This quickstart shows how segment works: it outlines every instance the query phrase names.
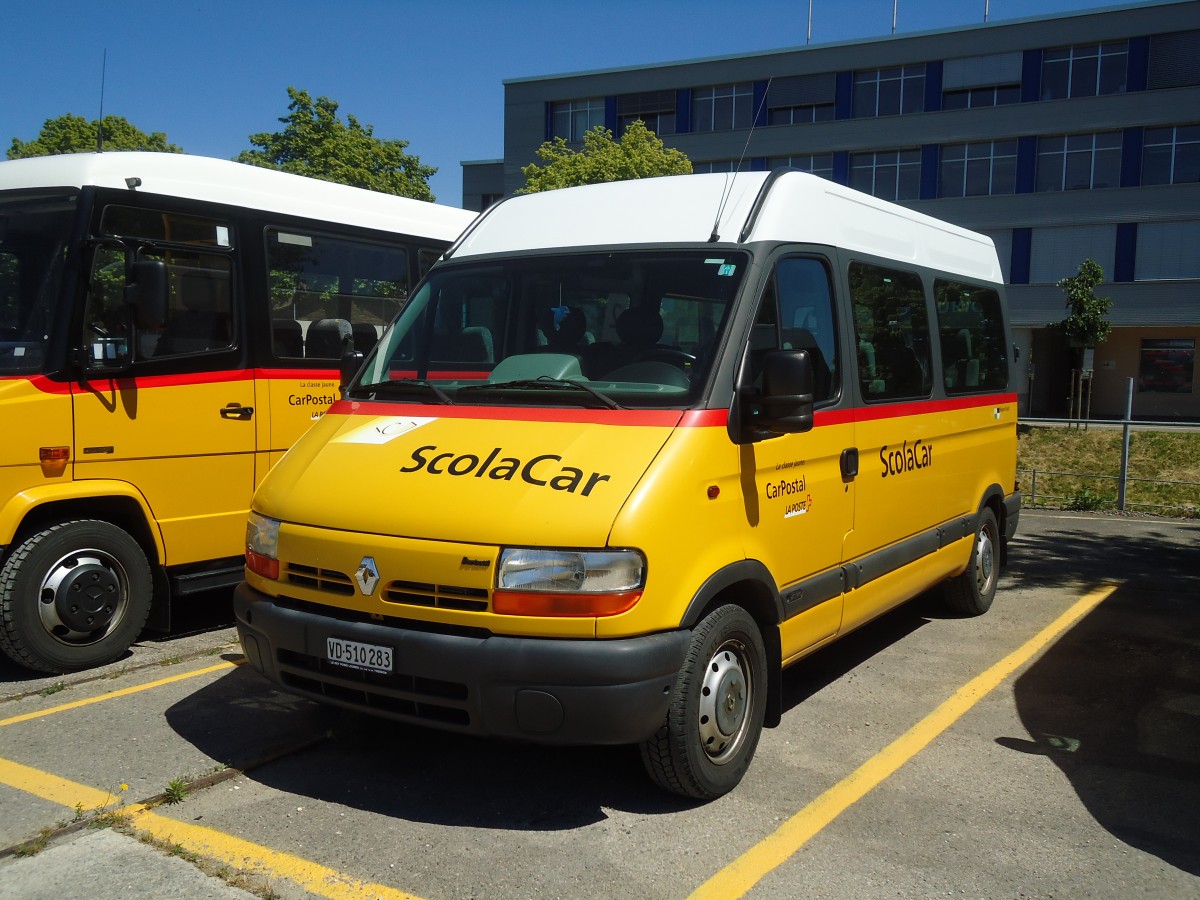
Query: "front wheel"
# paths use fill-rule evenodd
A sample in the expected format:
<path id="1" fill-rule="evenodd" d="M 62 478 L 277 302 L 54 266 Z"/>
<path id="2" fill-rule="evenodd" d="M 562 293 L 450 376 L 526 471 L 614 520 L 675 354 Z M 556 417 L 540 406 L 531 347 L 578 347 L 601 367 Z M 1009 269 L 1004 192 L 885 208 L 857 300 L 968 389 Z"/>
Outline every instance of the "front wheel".
<path id="1" fill-rule="evenodd" d="M 949 607 L 959 613 L 971 616 L 981 615 L 989 610 L 994 598 L 1000 570 L 1000 543 L 998 522 L 992 510 L 985 507 L 981 512 L 971 557 L 964 572 L 946 582 L 944 586 L 944 596 Z"/>
<path id="2" fill-rule="evenodd" d="M 96 520 L 75 520 L 60 523 L 34 534 L 13 548 L 0 571 L 0 649 L 17 663 L 36 670 L 53 673 L 76 671 L 108 663 L 120 657 L 137 637 L 149 616 L 153 583 L 147 558 L 140 545 L 127 532 L 108 522 Z"/>
<path id="3" fill-rule="evenodd" d="M 740 782 L 752 760 L 761 732 L 766 708 L 767 662 L 761 633 L 755 620 L 741 607 L 730 605 L 720 607 L 704 619 L 695 630 L 685 661 L 675 681 L 666 720 L 656 733 L 641 745 L 642 760 L 647 771 L 658 785 L 677 794 L 707 800 L 724 795 Z"/>

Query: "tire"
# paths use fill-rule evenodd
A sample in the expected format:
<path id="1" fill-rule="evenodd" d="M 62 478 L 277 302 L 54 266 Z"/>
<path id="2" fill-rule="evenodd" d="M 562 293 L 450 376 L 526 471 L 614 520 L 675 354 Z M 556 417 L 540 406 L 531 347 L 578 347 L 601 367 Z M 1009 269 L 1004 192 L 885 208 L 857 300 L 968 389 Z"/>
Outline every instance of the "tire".
<path id="1" fill-rule="evenodd" d="M 993 603 L 1000 571 L 1001 549 L 998 524 L 994 512 L 986 506 L 981 512 L 970 560 L 965 571 L 946 582 L 943 589 L 944 597 L 949 608 L 955 612 L 969 616 L 977 616 L 987 612 Z"/>
<path id="2" fill-rule="evenodd" d="M 85 669 L 114 661 L 124 654 L 140 633 L 148 617 L 152 598 L 152 577 L 146 555 L 139 544 L 124 530 L 100 520 L 74 520 L 59 523 L 31 536 L 13 548 L 0 569 L 0 650 L 22 666 L 49 673 L 63 673 Z"/>
<path id="3" fill-rule="evenodd" d="M 761 734 L 767 699 L 767 662 L 762 636 L 754 619 L 739 606 L 722 606 L 705 618 L 694 631 L 692 641 L 674 685 L 665 722 L 654 735 L 640 745 L 642 759 L 649 776 L 661 787 L 676 794 L 703 800 L 716 799 L 733 789 L 742 779 L 751 762 Z"/>

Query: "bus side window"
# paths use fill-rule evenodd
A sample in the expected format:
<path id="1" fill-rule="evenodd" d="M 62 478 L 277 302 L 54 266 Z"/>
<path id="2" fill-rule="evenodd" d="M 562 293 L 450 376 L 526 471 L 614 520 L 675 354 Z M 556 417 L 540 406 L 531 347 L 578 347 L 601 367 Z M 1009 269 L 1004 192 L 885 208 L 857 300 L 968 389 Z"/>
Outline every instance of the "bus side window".
<path id="1" fill-rule="evenodd" d="M 861 395 L 865 400 L 874 401 L 928 397 L 933 392 L 930 353 L 930 331 L 924 289 L 920 278 L 916 273 L 855 262 L 849 266 L 849 284 L 854 313 Z"/>
<path id="2" fill-rule="evenodd" d="M 1008 386 L 1008 361 L 999 293 L 993 289 L 937 279 L 934 284 L 944 383 L 947 393 L 954 394 L 1003 389 Z"/>
<path id="3" fill-rule="evenodd" d="M 814 368 L 814 400 L 818 403 L 832 399 L 838 395 L 840 378 L 837 352 L 838 344 L 829 271 L 820 259 L 805 257 L 792 257 L 781 260 L 776 268 L 775 279 L 779 305 L 780 336 L 783 349 L 804 349 L 809 352 Z"/>

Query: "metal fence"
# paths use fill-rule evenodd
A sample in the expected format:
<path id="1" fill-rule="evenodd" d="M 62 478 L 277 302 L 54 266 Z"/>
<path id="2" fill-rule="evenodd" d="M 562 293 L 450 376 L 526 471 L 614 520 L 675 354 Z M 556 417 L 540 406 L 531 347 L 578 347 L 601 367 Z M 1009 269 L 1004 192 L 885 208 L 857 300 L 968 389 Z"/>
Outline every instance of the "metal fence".
<path id="1" fill-rule="evenodd" d="M 1086 420 L 1020 419 L 1020 425 L 1121 429 L 1123 434 L 1119 474 L 1111 475 L 1018 468 L 1018 476 L 1021 481 L 1026 505 L 1033 507 L 1040 503 L 1071 509 L 1142 509 L 1166 515 L 1194 518 L 1200 515 L 1200 482 L 1130 477 L 1129 472 L 1129 451 L 1131 430 L 1156 430 L 1200 431 L 1200 425 L 1193 423 L 1133 421 L 1132 416 L 1133 383 L 1129 379 L 1126 417 L 1119 420 Z M 1092 485 L 1103 485 L 1115 482 L 1115 493 L 1093 489 Z"/>

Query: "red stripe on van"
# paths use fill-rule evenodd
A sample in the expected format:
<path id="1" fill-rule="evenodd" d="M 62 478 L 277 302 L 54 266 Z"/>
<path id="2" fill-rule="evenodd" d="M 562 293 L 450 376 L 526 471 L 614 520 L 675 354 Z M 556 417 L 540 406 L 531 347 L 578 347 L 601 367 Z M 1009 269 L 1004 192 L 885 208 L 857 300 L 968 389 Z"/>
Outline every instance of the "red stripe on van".
<path id="1" fill-rule="evenodd" d="M 491 406 L 480 407 L 425 404 L 423 409 L 437 418 L 570 423 L 631 426 L 674 427 L 680 423 L 683 411 L 674 409 L 654 410 L 575 409 Z M 329 409 L 327 415 L 396 416 L 399 410 L 394 404 L 371 401 L 338 400 Z"/>

